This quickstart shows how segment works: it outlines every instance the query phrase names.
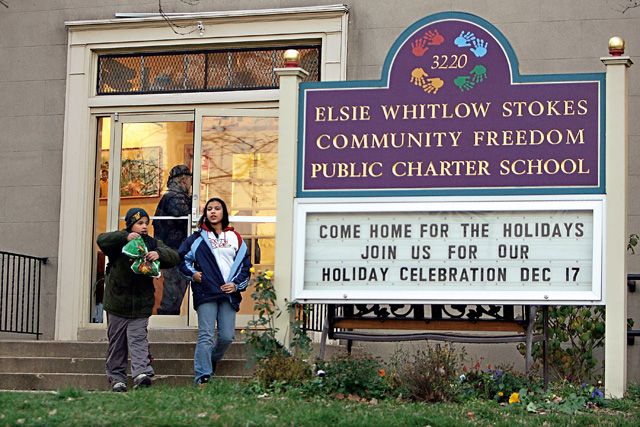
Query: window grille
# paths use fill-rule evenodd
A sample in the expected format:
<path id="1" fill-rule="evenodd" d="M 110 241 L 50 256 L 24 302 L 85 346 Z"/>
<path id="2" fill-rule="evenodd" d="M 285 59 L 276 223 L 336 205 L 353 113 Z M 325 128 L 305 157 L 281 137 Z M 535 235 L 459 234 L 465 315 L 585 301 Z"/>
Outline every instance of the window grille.
<path id="1" fill-rule="evenodd" d="M 283 52 L 293 47 L 300 52 L 300 66 L 310 73 L 302 81 L 320 81 L 320 46 L 290 46 L 282 47 L 177 52 L 122 54 L 105 54 L 98 57 L 97 95 L 136 94 L 245 90 L 277 89 L 280 81 L 272 69 L 284 67 Z"/>

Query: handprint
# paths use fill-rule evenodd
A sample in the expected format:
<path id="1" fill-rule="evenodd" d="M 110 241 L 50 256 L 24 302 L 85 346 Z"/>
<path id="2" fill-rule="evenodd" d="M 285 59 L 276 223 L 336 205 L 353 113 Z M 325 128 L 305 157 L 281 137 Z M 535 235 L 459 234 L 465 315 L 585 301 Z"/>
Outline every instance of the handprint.
<path id="1" fill-rule="evenodd" d="M 426 41 L 423 39 L 419 39 L 412 42 L 412 52 L 414 55 L 419 57 L 424 55 L 425 52 L 429 49 L 426 45 Z"/>
<path id="2" fill-rule="evenodd" d="M 454 40 L 454 44 L 459 47 L 464 47 L 471 46 L 470 42 L 476 39 L 475 35 L 471 32 L 466 32 L 466 34 L 463 30 L 458 37 Z"/>
<path id="3" fill-rule="evenodd" d="M 461 91 L 464 91 L 472 89 L 475 85 L 474 81 L 469 80 L 469 76 L 459 76 L 454 79 L 454 84 L 458 87 L 459 87 Z"/>
<path id="4" fill-rule="evenodd" d="M 427 79 L 427 84 L 422 86 L 423 90 L 427 93 L 429 93 L 436 94 L 440 88 L 444 85 L 444 81 L 440 78 L 436 77 L 437 78 L 433 78 Z"/>
<path id="5" fill-rule="evenodd" d="M 482 65 L 477 65 L 471 70 L 470 74 L 472 78 L 473 82 L 478 83 L 482 81 L 486 78 L 486 68 Z"/>
<path id="6" fill-rule="evenodd" d="M 432 30 L 434 31 L 427 31 L 424 36 L 424 40 L 428 41 L 428 45 L 432 45 L 435 46 L 440 45 L 444 42 L 445 38 L 441 35 L 437 29 Z"/>
<path id="7" fill-rule="evenodd" d="M 411 74 L 410 83 L 412 83 L 418 86 L 422 86 L 425 84 L 424 77 L 428 77 L 428 74 L 421 68 L 416 68 L 412 70 Z"/>
<path id="8" fill-rule="evenodd" d="M 488 43 L 481 39 L 475 39 L 473 42 L 474 48 L 469 49 L 474 53 L 475 57 L 481 57 L 486 56 Z"/>

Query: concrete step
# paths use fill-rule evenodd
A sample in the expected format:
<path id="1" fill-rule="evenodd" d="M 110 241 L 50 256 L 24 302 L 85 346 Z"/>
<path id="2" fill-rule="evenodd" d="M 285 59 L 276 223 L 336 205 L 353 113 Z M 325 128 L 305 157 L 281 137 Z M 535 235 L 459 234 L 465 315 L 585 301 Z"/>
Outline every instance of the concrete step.
<path id="1" fill-rule="evenodd" d="M 150 341 L 165 342 L 196 342 L 198 331 L 196 327 L 171 328 L 172 327 L 150 327 L 148 330 L 148 337 Z M 82 341 L 107 342 L 107 334 L 106 327 L 100 325 L 95 327 L 81 328 L 78 331 L 78 340 Z M 242 336 L 239 328 L 236 332 L 236 339 L 240 340 Z"/>
<path id="2" fill-rule="evenodd" d="M 86 390 L 109 390 L 104 367 L 108 343 L 97 341 L 64 341 L 2 340 L 0 344 L 0 390 L 58 390 L 70 387 Z M 155 383 L 176 386 L 191 385 L 193 380 L 193 358 L 196 342 L 155 342 L 151 341 L 150 350 L 154 358 Z M 254 368 L 247 362 L 248 346 L 243 342 L 234 342 L 218 365 L 217 376 L 238 381 L 250 377 Z M 327 350 L 328 356 L 337 351 L 337 347 L 329 346 Z M 315 344 L 313 354 L 318 355 L 318 348 Z"/>
<path id="3" fill-rule="evenodd" d="M 109 390 L 105 371 L 105 358 L 107 350 L 107 342 L 47 341 L 6 341 L 0 341 L 0 390 L 57 390 L 71 387 L 87 390 Z M 154 360 L 153 364 L 156 375 L 153 380 L 158 384 L 176 385 L 191 385 L 193 380 L 193 361 L 195 342 L 150 342 L 150 350 Z M 217 373 L 218 377 L 238 380 L 248 378 L 252 373 L 253 368 L 248 364 L 245 356 L 246 348 L 244 342 L 235 342 L 231 346 L 218 366 Z"/>
<path id="4" fill-rule="evenodd" d="M 59 390 L 67 388 L 72 388 L 91 391 L 111 390 L 106 377 L 104 374 L 74 374 L 52 373 L 0 373 L 0 390 Z M 193 375 L 156 375 L 153 379 L 153 386 L 191 386 L 193 383 Z M 220 376 L 216 378 L 235 381 L 242 381 L 247 377 L 241 376 Z M 132 388 L 132 384 L 130 379 L 128 387 Z"/>
<path id="5" fill-rule="evenodd" d="M 0 373 L 39 373 L 100 374 L 104 375 L 105 369 L 105 358 L 79 358 L 57 357 L 24 357 L 0 356 Z M 193 358 L 188 359 L 156 359 L 153 363 L 154 370 L 159 374 L 166 375 L 191 375 L 193 371 Z M 218 375 L 227 376 L 244 376 L 251 375 L 253 368 L 245 359 L 232 359 L 225 355 L 225 359 L 219 362 L 217 369 Z"/>
<path id="6" fill-rule="evenodd" d="M 0 341 L 0 356 L 39 356 L 81 358 L 104 358 L 107 351 L 107 342 L 69 341 L 17 341 Z M 150 351 L 155 359 L 168 358 L 187 359 L 193 357 L 196 342 L 150 342 Z M 231 358 L 245 358 L 245 342 L 233 342 L 225 356 Z"/>

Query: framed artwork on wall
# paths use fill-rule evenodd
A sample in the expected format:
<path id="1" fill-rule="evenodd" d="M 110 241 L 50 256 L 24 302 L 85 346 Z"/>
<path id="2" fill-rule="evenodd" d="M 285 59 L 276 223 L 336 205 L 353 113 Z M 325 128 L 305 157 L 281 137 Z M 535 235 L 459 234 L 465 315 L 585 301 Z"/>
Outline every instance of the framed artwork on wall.
<path id="1" fill-rule="evenodd" d="M 122 149 L 120 173 L 120 198 L 160 197 L 162 186 L 162 151 L 160 146 L 153 146 L 151 147 L 127 148 Z M 100 198 L 105 200 L 107 195 L 109 162 L 109 150 L 102 150 L 101 154 L 100 175 Z"/>

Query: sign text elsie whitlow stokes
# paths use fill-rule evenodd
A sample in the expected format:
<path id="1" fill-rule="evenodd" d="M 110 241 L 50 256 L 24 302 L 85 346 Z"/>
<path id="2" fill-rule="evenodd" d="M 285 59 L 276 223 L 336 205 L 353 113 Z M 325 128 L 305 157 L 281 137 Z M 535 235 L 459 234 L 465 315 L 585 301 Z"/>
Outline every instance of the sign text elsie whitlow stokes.
<path id="1" fill-rule="evenodd" d="M 572 188 L 576 193 L 602 193 L 601 165 L 601 110 L 599 102 L 603 82 L 600 73 L 565 76 L 519 76 L 517 62 L 506 40 L 472 21 L 447 19 L 410 27 L 389 52 L 382 80 L 375 82 L 349 82 L 304 84 L 301 93 L 301 163 L 299 192 L 308 194 L 359 190 L 388 191 L 443 191 L 459 189 L 520 189 L 530 193 L 551 191 L 555 188 Z"/>

